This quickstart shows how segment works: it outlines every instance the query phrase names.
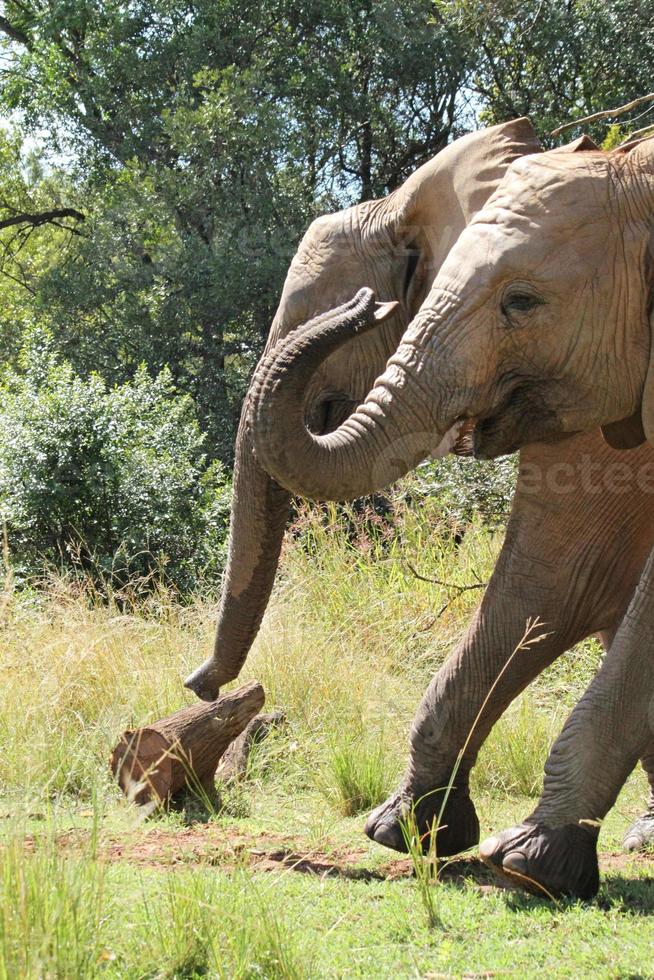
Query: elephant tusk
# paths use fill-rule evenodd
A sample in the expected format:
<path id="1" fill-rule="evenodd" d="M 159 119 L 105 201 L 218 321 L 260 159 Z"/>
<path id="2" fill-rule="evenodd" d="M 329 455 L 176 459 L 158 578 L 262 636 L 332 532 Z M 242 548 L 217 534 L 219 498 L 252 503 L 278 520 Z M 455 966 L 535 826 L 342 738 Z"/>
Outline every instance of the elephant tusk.
<path id="1" fill-rule="evenodd" d="M 376 302 L 373 315 L 376 322 L 381 322 L 385 320 L 395 313 L 400 304 L 396 301 L 389 301 L 387 302 Z"/>
<path id="2" fill-rule="evenodd" d="M 474 420 L 467 418 L 460 418 L 449 428 L 436 448 L 430 454 L 432 458 L 438 459 L 443 457 L 455 449 L 463 437 L 474 428 Z"/>

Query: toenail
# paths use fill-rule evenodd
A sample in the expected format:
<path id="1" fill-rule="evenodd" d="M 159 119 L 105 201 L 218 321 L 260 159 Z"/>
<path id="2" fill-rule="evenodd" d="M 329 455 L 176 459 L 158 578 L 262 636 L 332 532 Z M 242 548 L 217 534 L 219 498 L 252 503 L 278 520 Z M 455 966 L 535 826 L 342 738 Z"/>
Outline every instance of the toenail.
<path id="1" fill-rule="evenodd" d="M 502 863 L 503 868 L 527 876 L 527 863 L 524 854 L 518 851 L 512 851 L 503 858 Z"/>
<path id="2" fill-rule="evenodd" d="M 481 843 L 479 848 L 480 856 L 483 858 L 493 859 L 492 858 L 500 842 L 498 837 L 492 836 Z"/>

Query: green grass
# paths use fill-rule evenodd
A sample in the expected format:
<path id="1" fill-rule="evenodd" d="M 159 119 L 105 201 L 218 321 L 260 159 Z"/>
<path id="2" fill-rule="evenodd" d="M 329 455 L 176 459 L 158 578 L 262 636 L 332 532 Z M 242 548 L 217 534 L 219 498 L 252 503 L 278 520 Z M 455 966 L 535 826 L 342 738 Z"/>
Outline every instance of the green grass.
<path id="1" fill-rule="evenodd" d="M 301 514 L 299 537 L 286 543 L 281 581 L 243 678 L 258 677 L 266 688 L 268 708 L 283 707 L 290 724 L 258 748 L 247 783 L 228 791 L 224 809 L 207 823 L 188 826 L 189 814 L 156 814 L 147 821 L 122 798 L 108 776 L 107 758 L 121 731 L 165 714 L 191 700 L 179 682 L 210 648 L 216 612 L 213 601 L 200 600 L 184 608 L 160 593 L 145 606 L 123 610 L 98 604 L 58 579 L 37 593 L 15 592 L 8 581 L 0 607 L 0 978 L 166 978 L 425 977 L 475 975 L 614 977 L 651 976 L 654 941 L 654 859 L 607 861 L 598 903 L 554 905 L 494 888 L 475 863 L 452 866 L 438 882 L 412 877 L 410 862 L 367 841 L 362 833 L 363 815 L 392 788 L 406 760 L 408 726 L 425 685 L 466 627 L 480 592 L 461 594 L 416 579 L 409 568 L 458 584 L 488 578 L 501 539 L 476 526 L 458 549 L 438 516 L 426 510 L 407 513 L 393 538 L 358 527 L 348 541 L 330 509 L 323 521 Z M 509 825 L 529 813 L 540 787 L 545 756 L 568 711 L 598 666 L 598 646 L 589 641 L 554 664 L 511 708 L 484 746 L 472 781 L 484 835 Z M 601 832 L 601 850 L 616 851 L 625 824 L 642 808 L 646 792 L 643 774 L 634 774 Z"/>
<path id="2" fill-rule="evenodd" d="M 209 976 L 232 978 L 445 976 L 506 971 L 515 976 L 589 977 L 650 976 L 654 932 L 652 890 L 640 864 L 606 877 L 598 904 L 563 903 L 559 906 L 486 887 L 464 877 L 436 884 L 438 920 L 431 928 L 420 906 L 416 882 L 407 876 L 392 880 L 361 881 L 308 875 L 288 870 L 264 874 L 237 867 L 228 870 L 200 861 L 194 866 L 135 867 L 127 860 L 107 866 L 89 854 L 60 856 L 46 839 L 37 853 L 25 856 L 18 845 L 3 852 L 0 864 L 2 887 L 0 977 L 75 977 L 182 978 Z M 352 838 L 361 828 L 349 822 L 347 829 Z M 375 867 L 374 859 L 364 858 L 366 866 Z"/>
<path id="3" fill-rule="evenodd" d="M 338 736 L 335 732 L 328 737 L 328 762 L 326 770 L 322 775 L 322 788 L 327 799 L 345 816 L 352 816 L 372 809 L 384 800 L 392 790 L 399 774 L 390 764 L 382 732 L 371 736 L 363 731 L 357 735 L 346 732 Z"/>

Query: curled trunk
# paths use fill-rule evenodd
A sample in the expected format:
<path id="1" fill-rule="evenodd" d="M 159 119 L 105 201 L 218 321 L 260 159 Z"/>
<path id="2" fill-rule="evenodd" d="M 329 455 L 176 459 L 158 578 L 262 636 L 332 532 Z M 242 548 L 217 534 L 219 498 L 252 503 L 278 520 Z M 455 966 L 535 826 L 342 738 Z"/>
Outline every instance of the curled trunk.
<path id="1" fill-rule="evenodd" d="M 442 455 L 450 449 L 456 438 L 456 432 L 439 432 L 433 421 L 435 415 L 426 401 L 425 381 L 418 382 L 395 355 L 366 399 L 337 430 L 325 435 L 312 433 L 306 423 L 306 397 L 313 374 L 326 358 L 348 340 L 373 329 L 395 309 L 395 304 L 376 304 L 371 289 L 362 289 L 350 302 L 296 330 L 266 356 L 259 367 L 250 402 L 250 416 L 257 459 L 274 480 L 292 492 L 316 499 L 346 500 L 371 493 L 398 479 L 429 455 Z"/>

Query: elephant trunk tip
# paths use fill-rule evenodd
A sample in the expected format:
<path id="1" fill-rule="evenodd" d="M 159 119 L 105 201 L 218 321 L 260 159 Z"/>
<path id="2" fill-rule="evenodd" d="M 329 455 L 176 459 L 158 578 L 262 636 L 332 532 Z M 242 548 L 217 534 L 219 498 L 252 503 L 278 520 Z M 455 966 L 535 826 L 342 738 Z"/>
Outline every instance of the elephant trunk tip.
<path id="1" fill-rule="evenodd" d="M 198 668 L 188 676 L 184 682 L 184 687 L 192 691 L 200 699 L 206 701 L 212 701 L 216 699 L 220 692 L 221 683 L 226 683 L 225 679 L 221 679 L 218 674 L 217 665 L 213 658 L 209 658 Z"/>

